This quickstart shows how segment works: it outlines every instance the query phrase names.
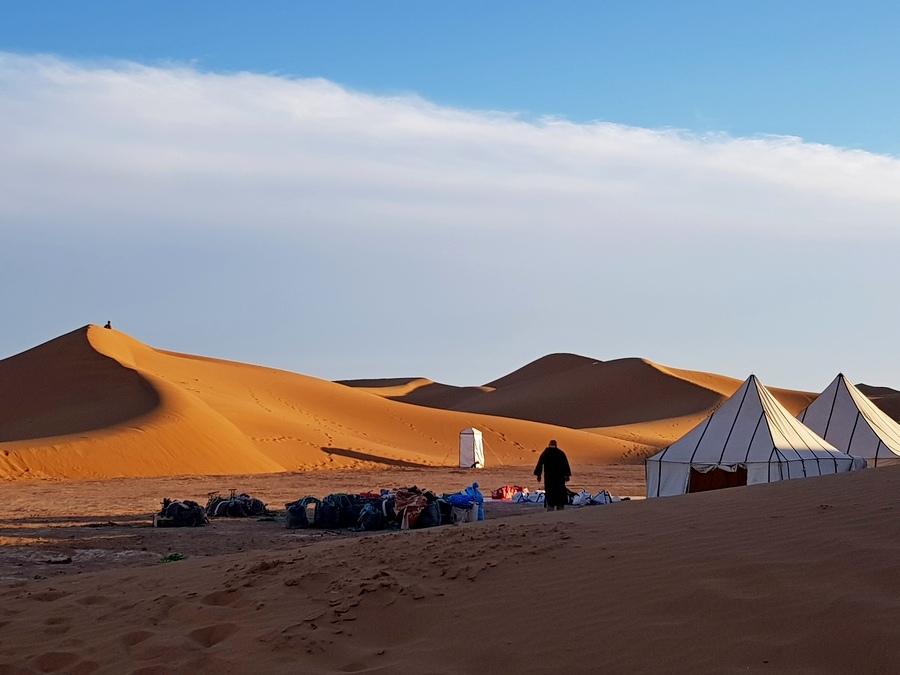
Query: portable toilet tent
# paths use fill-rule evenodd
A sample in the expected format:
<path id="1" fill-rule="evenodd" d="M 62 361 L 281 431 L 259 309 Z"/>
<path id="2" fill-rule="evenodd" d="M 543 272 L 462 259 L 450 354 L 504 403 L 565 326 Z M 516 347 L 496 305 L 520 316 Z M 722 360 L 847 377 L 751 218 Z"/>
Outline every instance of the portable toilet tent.
<path id="1" fill-rule="evenodd" d="M 840 450 L 852 456 L 865 458 L 870 465 L 900 463 L 900 426 L 840 373 L 833 381 L 798 417 L 804 424 Z"/>
<path id="2" fill-rule="evenodd" d="M 459 441 L 459 466 L 467 468 L 484 468 L 484 454 L 482 433 L 478 429 L 468 428 L 460 432 Z"/>
<path id="3" fill-rule="evenodd" d="M 805 426 L 782 406 L 752 374 L 735 393 L 704 421 L 683 437 L 645 462 L 647 497 L 669 496 L 715 489 L 842 472 L 865 467 L 865 460 L 854 458 L 838 450 Z"/>

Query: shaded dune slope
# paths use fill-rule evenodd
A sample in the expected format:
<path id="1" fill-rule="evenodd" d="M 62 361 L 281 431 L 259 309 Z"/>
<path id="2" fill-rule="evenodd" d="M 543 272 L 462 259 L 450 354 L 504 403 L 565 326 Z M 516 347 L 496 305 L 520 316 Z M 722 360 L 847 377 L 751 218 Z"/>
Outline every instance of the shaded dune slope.
<path id="1" fill-rule="evenodd" d="M 900 421 L 900 392 L 887 387 L 877 387 L 859 383 L 858 388 L 878 406 L 882 410 L 896 421 Z"/>
<path id="2" fill-rule="evenodd" d="M 634 442 L 529 421 L 412 406 L 334 383 L 285 371 L 153 349 L 118 331 L 88 325 L 27 352 L 0 362 L 2 401 L 15 403 L 0 423 L 0 477 L 89 478 L 199 474 L 235 474 L 365 466 L 434 466 L 454 463 L 459 430 L 475 425 L 484 431 L 489 463 L 530 464 L 549 438 L 558 438 L 577 462 L 606 464 L 641 449 Z"/>
<path id="3" fill-rule="evenodd" d="M 85 327 L 0 362 L 0 442 L 23 440 L 72 434 L 105 428 L 148 413 L 160 404 L 159 394 L 140 374 L 96 350 L 86 338 Z"/>

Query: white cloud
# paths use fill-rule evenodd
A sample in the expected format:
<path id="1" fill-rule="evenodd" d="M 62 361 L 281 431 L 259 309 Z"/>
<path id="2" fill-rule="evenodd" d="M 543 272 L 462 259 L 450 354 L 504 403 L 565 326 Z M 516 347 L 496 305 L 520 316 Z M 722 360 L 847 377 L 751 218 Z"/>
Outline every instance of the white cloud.
<path id="1" fill-rule="evenodd" d="M 297 80 L 257 74 L 208 74 L 184 66 L 150 67 L 131 63 L 79 64 L 53 58 L 2 55 L 0 65 L 0 219 L 55 222 L 62 227 L 146 227 L 168 222 L 190 227 L 304 229 L 321 227 L 410 229 L 474 228 L 539 233 L 549 228 L 591 232 L 630 228 L 780 232 L 895 234 L 900 211 L 900 160 L 778 137 L 743 139 L 634 128 L 604 123 L 581 125 L 555 119 L 523 120 L 513 115 L 443 108 L 414 97 L 381 97 L 353 92 L 322 80 Z"/>

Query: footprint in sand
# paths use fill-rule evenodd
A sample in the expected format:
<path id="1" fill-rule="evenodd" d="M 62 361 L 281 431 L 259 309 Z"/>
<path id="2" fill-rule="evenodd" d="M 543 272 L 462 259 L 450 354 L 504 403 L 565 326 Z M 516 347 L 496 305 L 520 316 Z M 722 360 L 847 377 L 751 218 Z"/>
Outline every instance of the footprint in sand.
<path id="1" fill-rule="evenodd" d="M 189 633 L 190 638 L 205 648 L 210 648 L 227 639 L 239 629 L 238 625 L 231 623 L 223 623 L 221 624 L 216 624 L 197 629 Z"/>
<path id="2" fill-rule="evenodd" d="M 77 654 L 66 652 L 47 652 L 36 657 L 31 661 L 32 665 L 40 672 L 48 673 L 68 670 L 78 662 L 79 658 Z"/>
<path id="3" fill-rule="evenodd" d="M 52 602 L 67 596 L 66 592 L 49 590 L 44 592 L 36 593 L 30 596 L 32 599 L 44 602 Z"/>
<path id="4" fill-rule="evenodd" d="M 131 647 L 141 643 L 154 636 L 154 633 L 147 631 L 135 631 L 120 636 L 120 641 L 127 647 Z"/>
<path id="5" fill-rule="evenodd" d="M 229 590 L 218 591 L 208 594 L 202 599 L 202 603 L 209 606 L 230 606 L 237 602 L 241 596 L 241 592 L 236 589 L 227 589 Z"/>
<path id="6" fill-rule="evenodd" d="M 81 605 L 88 606 L 103 604 L 109 601 L 109 598 L 102 596 L 85 596 L 87 597 L 77 598 L 76 603 Z"/>

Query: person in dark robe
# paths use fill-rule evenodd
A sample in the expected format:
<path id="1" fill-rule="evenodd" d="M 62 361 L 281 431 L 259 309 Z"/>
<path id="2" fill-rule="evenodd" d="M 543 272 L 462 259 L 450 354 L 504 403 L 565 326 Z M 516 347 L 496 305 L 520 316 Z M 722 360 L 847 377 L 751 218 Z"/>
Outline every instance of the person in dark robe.
<path id="1" fill-rule="evenodd" d="M 104 328 L 108 329 L 112 329 L 112 326 L 110 321 L 107 321 L 107 322 L 104 327 Z"/>
<path id="2" fill-rule="evenodd" d="M 566 484 L 570 479 L 571 472 L 567 457 L 563 451 L 558 447 L 556 440 L 550 440 L 548 446 L 542 453 L 534 471 L 539 483 L 543 473 L 545 496 L 545 509 L 550 510 L 563 510 L 564 505 L 568 503 L 568 492 Z"/>

